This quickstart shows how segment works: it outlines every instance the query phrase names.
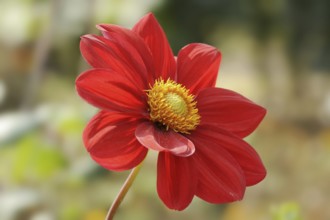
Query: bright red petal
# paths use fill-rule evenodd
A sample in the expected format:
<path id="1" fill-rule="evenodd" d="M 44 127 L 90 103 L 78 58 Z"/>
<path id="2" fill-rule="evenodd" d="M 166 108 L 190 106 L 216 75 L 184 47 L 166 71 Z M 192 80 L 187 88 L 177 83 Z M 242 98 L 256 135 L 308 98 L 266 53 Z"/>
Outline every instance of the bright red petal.
<path id="1" fill-rule="evenodd" d="M 135 134 L 139 142 L 147 148 L 158 151 L 168 151 L 178 156 L 185 157 L 189 156 L 193 154 L 195 150 L 194 144 L 188 139 L 182 135 L 178 133 L 171 130 L 165 131 L 159 130 L 161 129 L 156 128 L 154 124 L 150 122 L 144 122 L 137 126 Z"/>
<path id="2" fill-rule="evenodd" d="M 216 82 L 219 67 L 221 58 L 220 52 L 215 48 L 206 44 L 194 43 L 186 46 L 180 50 L 177 59 L 177 82 L 182 84 L 188 88 L 193 94 L 197 94 L 202 89 L 208 87 L 214 87 Z"/>
<path id="3" fill-rule="evenodd" d="M 139 164 L 145 157 L 147 153 L 147 149 L 140 144 L 136 139 L 134 133 L 138 123 L 137 119 L 119 113 L 113 112 L 101 111 L 91 119 L 84 131 L 83 136 L 84 144 L 93 159 L 102 166 L 110 170 L 118 171 L 131 169 Z"/>
<path id="4" fill-rule="evenodd" d="M 136 33 L 140 35 L 148 46 L 152 54 L 155 68 L 155 76 L 154 74 L 155 80 L 161 76 L 165 80 L 169 78 L 175 80 L 176 69 L 176 65 L 173 54 L 172 50 L 169 44 L 166 36 L 162 28 L 151 12 L 145 16 L 134 26 L 132 30 Z"/>
<path id="5" fill-rule="evenodd" d="M 99 108 L 109 110 L 116 110 L 120 112 L 130 112 L 133 114 L 146 114 L 146 108 L 145 95 L 143 91 L 139 89 L 133 84 L 123 75 L 110 71 L 106 69 L 93 69 L 83 73 L 77 78 L 76 83 L 76 88 L 79 95 L 88 102 L 93 105 Z"/>
<path id="6" fill-rule="evenodd" d="M 245 137 L 254 131 L 266 114 L 266 110 L 262 107 L 254 103 L 246 98 L 235 92 L 228 90 L 220 88 L 208 88 L 201 91 L 196 98 L 197 102 L 198 109 L 201 116 L 201 124 L 214 124 L 239 136 L 240 137 Z"/>
<path id="7" fill-rule="evenodd" d="M 112 39 L 110 40 L 103 37 L 91 35 L 86 35 L 81 38 L 80 46 L 81 52 L 83 56 L 90 65 L 95 68 L 102 68 L 111 69 L 114 73 L 118 73 L 126 76 L 128 80 L 139 85 L 142 90 L 148 88 L 148 73 L 144 62 L 141 57 L 143 57 L 146 55 L 140 53 L 135 47 L 129 44 L 125 38 L 120 38 L 116 41 Z"/>
<path id="8" fill-rule="evenodd" d="M 152 80 L 155 70 L 152 56 L 148 47 L 140 36 L 131 30 L 116 25 L 106 24 L 102 24 L 97 26 L 101 31 L 104 37 L 108 39 L 116 44 L 121 46 L 124 49 L 130 53 L 125 54 L 127 60 L 131 63 L 137 63 L 145 69 L 148 74 L 148 81 Z"/>
<path id="9" fill-rule="evenodd" d="M 157 185 L 158 195 L 168 208 L 178 210 L 182 210 L 186 208 L 191 202 L 193 198 L 196 189 L 197 183 L 197 175 L 192 158 L 190 157 L 182 158 L 184 157 L 178 157 L 168 152 L 160 152 L 158 157 L 157 178 Z"/>
<path id="10" fill-rule="evenodd" d="M 243 196 L 246 188 L 244 174 L 241 168 L 234 158 L 225 150 L 210 140 L 207 140 L 200 138 L 196 135 L 189 135 L 190 138 L 196 146 L 196 152 L 192 157 L 194 160 L 196 169 L 198 170 L 198 183 L 196 195 L 202 199 L 211 203 L 225 203 L 240 200 Z"/>
<path id="11" fill-rule="evenodd" d="M 229 152 L 241 167 L 244 173 L 246 181 L 246 185 L 249 186 L 256 184 L 265 178 L 266 174 L 266 170 L 259 156 L 255 150 L 246 142 L 240 138 L 225 130 L 220 127 L 209 125 L 200 125 L 196 131 L 194 131 L 193 135 L 198 138 L 207 140 L 215 144 L 218 148 L 222 148 Z"/>

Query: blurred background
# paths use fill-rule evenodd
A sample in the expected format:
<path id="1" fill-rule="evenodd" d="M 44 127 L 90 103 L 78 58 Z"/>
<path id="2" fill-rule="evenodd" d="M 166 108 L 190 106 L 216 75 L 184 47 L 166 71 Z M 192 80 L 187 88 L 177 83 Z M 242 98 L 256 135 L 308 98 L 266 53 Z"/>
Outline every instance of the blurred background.
<path id="1" fill-rule="evenodd" d="M 169 211 L 161 202 L 156 193 L 156 153 L 149 154 L 137 179 L 120 208 L 117 219 L 152 220 L 156 219 L 258 220 L 330 220 L 330 159 L 330 0 L 253 0 L 249 1 L 239 0 L 77 0 L 0 0 L 0 219 L 6 220 L 103 219 L 111 203 L 129 172 L 108 172 L 91 160 L 82 143 L 81 137 L 82 131 L 88 121 L 97 111 L 78 97 L 75 91 L 74 81 L 79 73 L 89 68 L 80 55 L 79 46 L 80 35 L 91 33 L 99 34 L 95 27 L 96 23 L 112 23 L 131 28 L 146 12 L 152 11 L 163 27 L 175 53 L 186 44 L 193 42 L 202 42 L 216 46 L 223 54 L 217 86 L 237 91 L 268 109 L 268 114 L 256 132 L 246 139 L 259 153 L 269 171 L 266 179 L 258 185 L 248 188 L 242 201 L 224 205 L 213 205 L 196 198 L 184 212 Z"/>

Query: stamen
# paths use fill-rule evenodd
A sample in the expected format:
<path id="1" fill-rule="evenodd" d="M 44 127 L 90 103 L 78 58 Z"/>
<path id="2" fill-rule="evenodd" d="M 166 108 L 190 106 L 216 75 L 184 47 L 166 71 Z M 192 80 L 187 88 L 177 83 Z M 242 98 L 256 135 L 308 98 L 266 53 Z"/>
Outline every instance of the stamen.
<path id="1" fill-rule="evenodd" d="M 160 79 L 155 81 L 154 85 L 152 86 L 150 90 L 147 90 L 149 109 L 150 113 L 150 117 L 152 121 L 159 125 L 160 124 L 164 126 L 166 130 L 171 129 L 177 132 L 189 134 L 193 130 L 195 129 L 200 122 L 200 115 L 198 114 L 198 110 L 196 106 L 196 102 L 193 95 L 189 94 L 189 90 L 182 85 L 175 82 L 169 79 L 166 81 Z"/>

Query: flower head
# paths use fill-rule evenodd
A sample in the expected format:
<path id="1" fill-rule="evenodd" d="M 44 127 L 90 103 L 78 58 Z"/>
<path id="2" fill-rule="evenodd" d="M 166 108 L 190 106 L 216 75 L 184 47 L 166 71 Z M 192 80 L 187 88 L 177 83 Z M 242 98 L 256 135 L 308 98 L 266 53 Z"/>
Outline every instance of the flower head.
<path id="1" fill-rule="evenodd" d="M 76 81 L 76 89 L 81 97 L 101 111 L 92 118 L 83 133 L 84 144 L 93 159 L 108 170 L 121 171 L 133 168 L 142 162 L 146 156 L 148 150 L 158 151 L 157 174 L 157 187 L 158 195 L 168 208 L 182 210 L 189 205 L 195 195 L 210 203 L 225 203 L 242 199 L 246 188 L 259 182 L 266 176 L 266 171 L 256 151 L 242 139 L 254 131 L 265 115 L 266 110 L 239 94 L 229 90 L 215 87 L 221 55 L 217 49 L 209 45 L 197 43 L 190 44 L 181 49 L 175 59 L 164 32 L 152 14 L 146 14 L 131 30 L 116 25 L 102 24 L 97 26 L 104 36 L 86 35 L 82 37 L 80 46 L 83 57 L 93 67 L 79 76 Z"/>

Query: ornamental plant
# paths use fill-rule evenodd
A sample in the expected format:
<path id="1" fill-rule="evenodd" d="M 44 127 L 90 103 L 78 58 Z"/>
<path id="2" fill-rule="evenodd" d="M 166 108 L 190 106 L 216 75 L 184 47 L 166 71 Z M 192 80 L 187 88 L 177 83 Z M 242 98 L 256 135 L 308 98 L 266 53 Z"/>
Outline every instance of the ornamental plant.
<path id="1" fill-rule="evenodd" d="M 145 16 L 131 29 L 111 24 L 101 24 L 96 27 L 102 32 L 102 36 L 86 35 L 81 37 L 80 49 L 83 56 L 92 68 L 80 74 L 76 80 L 76 89 L 81 98 L 101 110 L 90 120 L 83 133 L 84 144 L 92 159 L 108 170 L 119 171 L 133 169 L 130 175 L 108 213 L 108 219 L 112 219 L 121 201 L 128 190 L 149 150 L 158 151 L 157 172 L 157 190 L 159 197 L 168 208 L 182 211 L 190 204 L 194 195 L 210 203 L 225 203 L 241 200 L 247 186 L 255 185 L 265 178 L 266 171 L 260 158 L 256 152 L 243 138 L 253 132 L 265 116 L 266 110 L 234 91 L 215 87 L 221 57 L 221 53 L 215 47 L 199 43 L 193 43 L 183 47 L 175 57 L 163 30 L 153 15 L 150 13 Z"/>

